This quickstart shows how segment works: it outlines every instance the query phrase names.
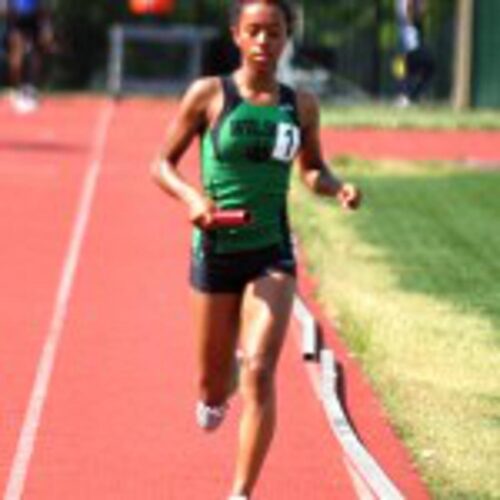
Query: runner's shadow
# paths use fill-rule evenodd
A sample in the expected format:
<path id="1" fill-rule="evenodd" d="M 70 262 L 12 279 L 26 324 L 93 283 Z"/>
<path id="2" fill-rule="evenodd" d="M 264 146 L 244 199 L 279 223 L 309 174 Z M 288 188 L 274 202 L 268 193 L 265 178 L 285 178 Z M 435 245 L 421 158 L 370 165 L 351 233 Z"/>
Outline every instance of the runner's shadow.
<path id="1" fill-rule="evenodd" d="M 65 143 L 54 141 L 33 141 L 11 140 L 0 140 L 0 150 L 7 150 L 26 153 L 39 152 L 71 153 L 80 153 L 85 149 L 81 144 L 75 144 Z"/>

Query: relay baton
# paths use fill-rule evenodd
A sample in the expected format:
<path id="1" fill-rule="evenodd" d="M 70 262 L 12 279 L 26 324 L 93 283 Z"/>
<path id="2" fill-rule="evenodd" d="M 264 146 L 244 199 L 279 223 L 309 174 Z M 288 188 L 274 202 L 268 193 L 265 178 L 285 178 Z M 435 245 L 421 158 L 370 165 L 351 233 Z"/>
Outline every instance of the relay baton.
<path id="1" fill-rule="evenodd" d="M 216 210 L 212 215 L 212 224 L 216 227 L 236 227 L 245 225 L 251 222 L 251 214 L 247 210 L 241 209 L 235 209 L 233 210 Z"/>

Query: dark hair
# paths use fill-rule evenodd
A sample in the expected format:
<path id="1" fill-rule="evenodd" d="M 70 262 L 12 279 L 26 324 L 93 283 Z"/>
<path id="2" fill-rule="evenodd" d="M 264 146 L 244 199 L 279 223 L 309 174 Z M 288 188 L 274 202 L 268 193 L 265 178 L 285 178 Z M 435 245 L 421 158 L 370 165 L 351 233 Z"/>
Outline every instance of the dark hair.
<path id="1" fill-rule="evenodd" d="M 290 3 L 286 0 L 232 0 L 230 7 L 230 22 L 232 26 L 236 25 L 238 22 L 242 12 L 245 6 L 255 3 L 261 3 L 275 6 L 282 11 L 283 15 L 284 15 L 287 29 L 287 34 L 290 35 L 293 33 L 295 22 L 295 13 Z"/>

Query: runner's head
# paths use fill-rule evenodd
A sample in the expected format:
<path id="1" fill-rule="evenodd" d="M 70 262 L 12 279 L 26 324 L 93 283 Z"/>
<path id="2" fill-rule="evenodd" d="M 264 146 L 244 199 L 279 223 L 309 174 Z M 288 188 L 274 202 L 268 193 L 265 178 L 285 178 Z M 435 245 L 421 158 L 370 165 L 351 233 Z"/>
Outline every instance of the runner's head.
<path id="1" fill-rule="evenodd" d="M 234 0 L 232 3 L 230 17 L 233 39 L 239 50 L 244 61 L 257 68 L 262 70 L 274 68 L 286 44 L 288 36 L 293 32 L 294 17 L 291 6 L 284 0 Z"/>
<path id="2" fill-rule="evenodd" d="M 246 7 L 255 4 L 269 5 L 278 9 L 283 17 L 288 37 L 293 34 L 295 22 L 295 15 L 291 4 L 286 0 L 233 0 L 230 7 L 230 21 L 232 28 L 239 24 L 242 14 Z"/>

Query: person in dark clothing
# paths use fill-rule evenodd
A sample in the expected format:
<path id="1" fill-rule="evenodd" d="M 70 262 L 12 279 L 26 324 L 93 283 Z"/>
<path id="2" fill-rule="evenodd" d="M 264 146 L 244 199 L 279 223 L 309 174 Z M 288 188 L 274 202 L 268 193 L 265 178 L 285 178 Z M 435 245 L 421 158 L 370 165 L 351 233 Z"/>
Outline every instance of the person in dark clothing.
<path id="1" fill-rule="evenodd" d="M 33 111 L 38 106 L 37 93 L 37 87 L 39 86 L 42 68 L 43 56 L 52 49 L 54 41 L 53 32 L 48 8 L 44 5 L 43 0 L 8 0 L 6 15 L 6 38 L 9 84 L 12 89 L 11 98 L 15 109 L 21 112 Z"/>
<path id="2" fill-rule="evenodd" d="M 399 70 L 397 71 L 398 87 L 398 93 L 397 104 L 404 107 L 418 101 L 427 89 L 435 71 L 435 62 L 431 52 L 425 42 L 424 31 L 425 0 L 396 0 L 396 14 L 398 33 Z"/>

